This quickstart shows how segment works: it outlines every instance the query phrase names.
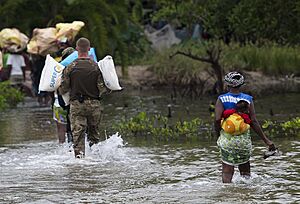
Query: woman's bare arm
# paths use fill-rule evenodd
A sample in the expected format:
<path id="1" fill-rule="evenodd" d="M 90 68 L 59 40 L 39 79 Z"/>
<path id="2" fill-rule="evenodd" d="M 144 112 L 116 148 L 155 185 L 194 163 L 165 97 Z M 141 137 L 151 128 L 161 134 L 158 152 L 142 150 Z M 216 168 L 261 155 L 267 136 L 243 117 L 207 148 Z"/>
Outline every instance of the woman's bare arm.
<path id="1" fill-rule="evenodd" d="M 224 108 L 222 103 L 219 99 L 216 101 L 215 110 L 215 130 L 218 137 L 220 134 L 221 128 L 221 124 L 222 114 L 224 110 Z"/>
<path id="2" fill-rule="evenodd" d="M 254 105 L 252 102 L 250 105 L 250 117 L 252 121 L 252 122 L 251 126 L 254 131 L 258 134 L 265 143 L 265 144 L 269 146 L 269 150 L 275 150 L 276 148 L 272 141 L 267 138 L 262 129 L 261 126 L 256 117 Z"/>

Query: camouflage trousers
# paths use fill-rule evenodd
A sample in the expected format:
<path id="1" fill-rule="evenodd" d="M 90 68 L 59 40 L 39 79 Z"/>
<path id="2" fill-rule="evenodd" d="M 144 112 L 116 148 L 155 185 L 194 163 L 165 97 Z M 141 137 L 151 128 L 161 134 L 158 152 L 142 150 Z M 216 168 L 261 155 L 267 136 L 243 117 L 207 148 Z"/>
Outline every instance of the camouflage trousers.
<path id="1" fill-rule="evenodd" d="M 73 136 L 75 157 L 80 156 L 85 156 L 85 134 L 87 131 L 87 136 L 90 146 L 94 144 L 99 142 L 100 136 L 100 129 L 99 127 L 101 119 L 102 113 L 101 115 L 103 109 L 99 100 L 86 100 L 82 103 L 76 100 L 75 101 L 71 101 L 70 106 L 70 112 L 71 128 Z"/>

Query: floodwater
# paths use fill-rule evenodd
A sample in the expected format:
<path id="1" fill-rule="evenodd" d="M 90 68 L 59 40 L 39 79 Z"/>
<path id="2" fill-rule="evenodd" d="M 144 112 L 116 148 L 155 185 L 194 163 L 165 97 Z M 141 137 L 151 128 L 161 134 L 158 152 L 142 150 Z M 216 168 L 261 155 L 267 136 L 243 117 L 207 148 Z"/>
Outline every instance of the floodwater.
<path id="1" fill-rule="evenodd" d="M 193 144 L 168 144 L 156 145 L 136 142 L 116 134 L 111 135 L 108 139 L 92 147 L 87 149 L 86 159 L 75 159 L 67 144 L 59 145 L 55 134 L 55 125 L 52 120 L 50 108 L 39 108 L 32 99 L 28 99 L 16 109 L 6 111 L 0 115 L 0 203 L 169 203 L 300 203 L 300 144 L 299 137 L 282 137 L 278 136 L 273 139 L 283 153 L 279 156 L 263 159 L 262 155 L 266 148 L 257 136 L 253 136 L 254 151 L 251 160 L 252 177 L 248 180 L 239 176 L 237 169 L 232 184 L 222 184 L 220 159 L 215 140 L 205 139 Z M 200 99 L 196 101 L 173 99 L 167 94 L 163 94 L 159 92 L 133 91 L 112 95 L 104 102 L 105 106 L 103 121 L 103 128 L 109 129 L 111 123 L 118 121 L 123 117 L 129 117 L 139 111 L 167 114 L 168 110 L 167 106 L 171 104 L 173 118 L 192 118 L 196 116 L 205 118 L 209 118 L 208 105 L 211 99 Z M 299 102 L 300 94 L 291 94 L 261 98 L 255 102 L 259 120 L 272 117 L 281 120 L 287 120 L 293 117 L 299 116 Z M 273 102 L 283 98 L 285 106 Z"/>

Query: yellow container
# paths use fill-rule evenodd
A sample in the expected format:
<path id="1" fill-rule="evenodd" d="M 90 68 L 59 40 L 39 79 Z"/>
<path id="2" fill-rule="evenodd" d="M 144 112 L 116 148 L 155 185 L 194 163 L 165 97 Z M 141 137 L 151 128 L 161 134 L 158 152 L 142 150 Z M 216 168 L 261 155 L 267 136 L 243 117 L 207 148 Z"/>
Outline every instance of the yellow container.
<path id="1" fill-rule="evenodd" d="M 239 135 L 244 133 L 248 130 L 250 129 L 250 125 L 244 122 L 244 120 L 239 114 L 235 113 L 234 113 L 227 118 L 221 122 L 222 126 L 222 129 L 227 133 L 233 135 Z"/>

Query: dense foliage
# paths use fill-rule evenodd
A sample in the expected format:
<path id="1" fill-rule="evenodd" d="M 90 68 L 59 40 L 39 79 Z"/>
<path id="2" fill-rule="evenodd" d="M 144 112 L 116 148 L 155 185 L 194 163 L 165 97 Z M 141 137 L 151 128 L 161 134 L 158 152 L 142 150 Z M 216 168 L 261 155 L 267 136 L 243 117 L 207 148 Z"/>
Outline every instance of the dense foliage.
<path id="1" fill-rule="evenodd" d="M 124 64 L 128 62 L 135 62 L 134 58 L 142 58 L 149 44 L 143 35 L 143 26 L 146 10 L 142 5 L 146 3 L 152 6 L 152 13 L 151 17 L 153 22 L 163 20 L 167 21 L 178 27 L 186 27 L 191 35 L 195 24 L 200 24 L 204 33 L 208 34 L 208 37 L 214 39 L 224 39 L 225 42 L 233 41 L 243 43 L 249 42 L 262 43 L 269 41 L 275 42 L 281 44 L 299 44 L 300 40 L 300 0 L 255 0 L 251 1 L 245 0 L 187 0 L 183 1 L 163 0 L 144 1 L 136 0 L 50 0 L 41 0 L 37 1 L 31 0 L 2 0 L 0 3 L 0 16 L 2 20 L 0 23 L 0 29 L 7 27 L 15 27 L 30 36 L 34 28 L 43 28 L 49 26 L 53 26 L 59 22 L 71 22 L 75 20 L 79 20 L 84 21 L 86 25 L 80 34 L 90 38 L 100 57 L 106 54 L 111 54 Z"/>
<path id="2" fill-rule="evenodd" d="M 236 41 L 244 43 L 249 41 L 256 42 L 271 41 L 282 44 L 300 44 L 300 1 L 298 0 L 212 0 L 187 0 L 183 1 L 163 0 L 157 0 L 159 8 L 157 12 L 154 15 L 154 21 L 164 19 L 188 27 L 191 33 L 195 24 L 201 24 L 205 32 L 209 34 L 212 39 L 224 39 L 225 42 Z"/>

